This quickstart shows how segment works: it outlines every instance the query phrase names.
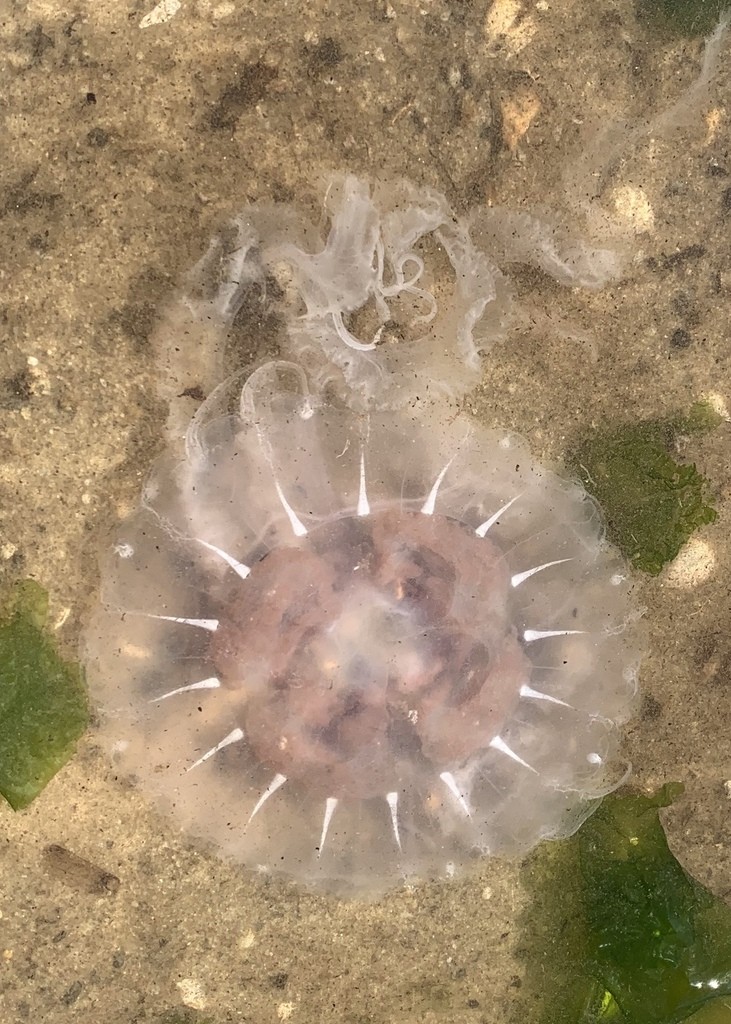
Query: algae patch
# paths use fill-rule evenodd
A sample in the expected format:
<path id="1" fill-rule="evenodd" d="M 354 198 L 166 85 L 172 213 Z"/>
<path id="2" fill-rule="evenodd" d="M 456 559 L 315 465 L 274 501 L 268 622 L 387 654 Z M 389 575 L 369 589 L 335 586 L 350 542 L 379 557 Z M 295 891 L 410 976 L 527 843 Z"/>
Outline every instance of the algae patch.
<path id="1" fill-rule="evenodd" d="M 705 35 L 713 30 L 719 18 L 729 6 L 728 0 L 638 0 L 637 11 L 640 20 L 648 21 L 662 28 L 685 35 Z"/>
<path id="2" fill-rule="evenodd" d="M 685 872 L 669 850 L 658 811 L 672 802 L 683 786 L 676 784 L 663 787 L 654 796 L 630 795 L 609 797 L 577 835 L 533 856 L 526 869 L 528 884 L 536 896 L 529 921 L 525 922 L 532 945 L 522 953 L 528 962 L 527 982 L 541 1008 L 536 1020 L 543 1024 L 677 1024 L 692 1018 L 694 1024 L 728 1024 L 731 1020 L 731 910 Z"/>
<path id="3" fill-rule="evenodd" d="M 158 1020 L 158 1024 L 213 1024 L 212 1018 L 206 1017 L 202 1017 L 195 1011 L 186 1009 L 173 1011 L 165 1014 Z"/>
<path id="4" fill-rule="evenodd" d="M 598 501 L 606 517 L 608 539 L 618 547 L 634 567 L 653 575 L 659 574 L 665 564 L 674 559 L 684 544 L 696 529 L 715 520 L 716 512 L 711 501 L 708 482 L 693 465 L 677 462 L 671 453 L 679 436 L 706 432 L 720 424 L 720 417 L 704 403 L 697 403 L 687 415 L 663 420 L 651 420 L 599 429 L 578 444 L 571 457 L 572 468 L 577 472 L 588 492 Z"/>
<path id="5" fill-rule="evenodd" d="M 60 658 L 45 628 L 47 613 L 47 593 L 32 580 L 17 585 L 5 605 L 0 620 L 0 793 L 15 810 L 26 807 L 40 792 L 72 754 L 77 741 L 87 727 L 88 717 L 86 693 L 80 666 Z"/>

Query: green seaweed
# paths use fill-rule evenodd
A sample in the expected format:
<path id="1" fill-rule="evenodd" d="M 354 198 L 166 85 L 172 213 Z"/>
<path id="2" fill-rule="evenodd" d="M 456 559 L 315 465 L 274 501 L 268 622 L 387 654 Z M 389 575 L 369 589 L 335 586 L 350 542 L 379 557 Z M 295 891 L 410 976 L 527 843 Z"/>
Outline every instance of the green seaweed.
<path id="1" fill-rule="evenodd" d="M 60 658 L 45 628 L 48 604 L 46 592 L 34 581 L 18 583 L 5 605 L 0 623 L 0 793 L 15 811 L 24 808 L 34 799 L 72 754 L 78 739 L 87 728 L 88 714 L 85 686 L 80 666 Z"/>
<path id="2" fill-rule="evenodd" d="M 639 18 L 664 29 L 683 35 L 706 35 L 713 31 L 721 14 L 729 7 L 729 0 L 638 0 L 637 13 Z"/>
<path id="3" fill-rule="evenodd" d="M 578 473 L 588 492 L 596 498 L 605 515 L 608 537 L 635 567 L 652 575 L 658 575 L 665 564 L 672 560 L 696 529 L 715 520 L 716 512 L 710 500 L 708 483 L 693 464 L 678 463 L 671 455 L 677 436 L 706 432 L 719 424 L 721 418 L 705 403 L 697 403 L 687 414 L 664 420 L 650 420 L 597 430 L 578 444 L 570 457 L 572 468 Z"/>
<path id="4" fill-rule="evenodd" d="M 527 997 L 533 996 L 539 1007 L 529 1017 L 545 1024 L 670 1024 L 692 1020 L 694 1024 L 731 1024 L 731 910 L 684 871 L 669 849 L 659 817 L 659 809 L 670 804 L 683 787 L 673 783 L 649 797 L 636 794 L 609 797 L 576 836 L 535 854 L 525 867 L 528 885 L 534 896 L 528 923 L 530 946 L 522 952 L 528 962 Z"/>

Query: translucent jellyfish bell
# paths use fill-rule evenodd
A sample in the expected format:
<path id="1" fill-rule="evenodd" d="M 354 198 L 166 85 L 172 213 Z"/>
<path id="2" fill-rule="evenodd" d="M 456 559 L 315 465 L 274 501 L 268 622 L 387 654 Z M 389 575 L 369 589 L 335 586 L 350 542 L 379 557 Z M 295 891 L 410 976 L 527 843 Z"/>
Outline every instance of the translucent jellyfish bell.
<path id="1" fill-rule="evenodd" d="M 482 854 L 522 852 L 544 837 L 569 834 L 625 773 L 617 758 L 618 726 L 630 713 L 639 648 L 629 586 L 616 555 L 605 545 L 597 510 L 580 487 L 538 467 L 521 441 L 442 410 L 377 409 L 363 414 L 311 391 L 299 365 L 279 361 L 214 394 L 190 426 L 184 460 L 163 459 L 153 470 L 140 511 L 124 525 L 105 565 L 103 601 L 86 635 L 95 689 L 106 713 L 104 729 L 121 768 L 139 779 L 186 827 L 250 867 L 346 893 L 377 894 L 406 879 L 445 877 Z M 241 388 L 239 407 L 229 411 L 232 388 Z"/>

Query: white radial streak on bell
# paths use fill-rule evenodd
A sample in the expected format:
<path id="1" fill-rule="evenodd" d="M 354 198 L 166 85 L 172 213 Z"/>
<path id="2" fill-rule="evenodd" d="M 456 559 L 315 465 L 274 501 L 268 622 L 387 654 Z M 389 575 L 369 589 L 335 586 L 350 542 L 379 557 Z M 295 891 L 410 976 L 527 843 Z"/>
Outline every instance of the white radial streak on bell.
<path id="1" fill-rule="evenodd" d="M 333 797 L 327 797 L 325 805 L 325 810 L 323 818 L 323 822 L 318 854 L 318 860 L 322 854 L 333 814 L 338 803 L 338 799 Z"/>
<path id="2" fill-rule="evenodd" d="M 389 806 L 393 833 L 399 851 L 402 851 L 398 820 L 398 792 L 393 791 L 386 794 L 386 800 Z"/>
<path id="3" fill-rule="evenodd" d="M 168 691 L 155 697 L 148 701 L 148 703 L 156 703 L 175 695 L 198 690 L 215 689 L 221 687 L 221 681 L 216 677 L 210 677 L 191 684 Z"/>
<path id="4" fill-rule="evenodd" d="M 189 625 L 207 630 L 211 632 L 216 632 L 220 621 L 216 619 L 206 619 L 190 618 L 161 615 L 150 613 L 142 613 L 148 618 L 180 624 Z"/>
<path id="5" fill-rule="evenodd" d="M 199 538 L 195 538 L 199 543 L 216 554 L 224 560 L 242 579 L 246 579 L 249 575 L 251 571 L 250 567 L 237 560 L 222 549 L 214 545 Z"/>
<path id="6" fill-rule="evenodd" d="M 507 512 L 514 503 L 522 495 L 516 495 L 489 518 L 476 528 L 475 532 L 478 536 L 483 538 L 491 527 L 496 523 L 505 512 Z"/>
<path id="7" fill-rule="evenodd" d="M 275 478 L 275 487 L 282 506 L 288 518 L 294 534 L 298 537 L 304 536 L 309 532 L 289 504 L 278 481 Z"/>
<path id="8" fill-rule="evenodd" d="M 437 477 L 425 502 L 421 509 L 421 513 L 427 515 L 433 515 L 435 508 L 435 504 L 439 489 L 451 465 L 454 460 L 455 456 L 453 456 L 442 469 Z"/>
<path id="9" fill-rule="evenodd" d="M 572 706 L 566 702 L 543 692 L 534 689 L 526 684 L 522 684 L 520 688 L 519 693 L 522 698 L 545 701 L 565 707 L 572 708 Z"/>
<path id="10" fill-rule="evenodd" d="M 541 639 L 573 635 L 582 635 L 587 632 L 583 630 L 540 630 L 526 629 L 523 633 L 523 638 L 526 643 L 534 642 Z"/>
<path id="11" fill-rule="evenodd" d="M 440 772 L 440 778 L 445 784 L 455 798 L 467 817 L 471 817 L 471 812 L 464 795 L 460 789 L 456 779 L 452 773 L 448 771 Z"/>
<path id="12" fill-rule="evenodd" d="M 356 511 L 358 516 L 367 516 L 370 512 L 370 506 L 367 495 L 365 473 L 365 461 L 363 451 L 361 451 L 360 462 L 360 476 L 358 502 Z"/>
<path id="13" fill-rule="evenodd" d="M 531 771 L 536 774 L 539 773 L 529 763 L 524 760 L 514 751 L 510 748 L 500 736 L 495 736 L 488 745 L 492 748 L 497 750 L 504 754 Z"/>
<path id="14" fill-rule="evenodd" d="M 247 824 L 251 822 L 256 815 L 267 801 L 287 780 L 286 776 L 278 772 L 272 779 L 268 786 L 262 793 L 255 805 L 249 817 Z"/>
<path id="15" fill-rule="evenodd" d="M 543 570 L 553 566 L 562 564 L 574 560 L 571 558 L 565 558 L 547 562 L 511 576 L 511 587 L 516 588 L 526 580 L 535 574 Z"/>
<path id="16" fill-rule="evenodd" d="M 189 772 L 203 763 L 218 752 L 231 744 L 241 741 L 244 737 L 244 731 L 238 727 L 233 730 L 217 744 L 200 757 L 200 758 L 185 770 Z"/>

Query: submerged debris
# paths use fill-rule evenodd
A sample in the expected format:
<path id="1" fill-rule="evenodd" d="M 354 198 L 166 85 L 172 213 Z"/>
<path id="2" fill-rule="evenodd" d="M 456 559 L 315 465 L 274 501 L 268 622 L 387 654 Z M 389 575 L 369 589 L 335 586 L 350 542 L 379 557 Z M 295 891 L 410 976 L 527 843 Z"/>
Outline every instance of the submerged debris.
<path id="1" fill-rule="evenodd" d="M 61 844 L 54 843 L 46 846 L 43 851 L 45 866 L 50 876 L 61 881 L 70 888 L 79 893 L 86 893 L 94 895 L 114 895 L 120 887 L 120 878 L 109 871 L 69 850 Z"/>

